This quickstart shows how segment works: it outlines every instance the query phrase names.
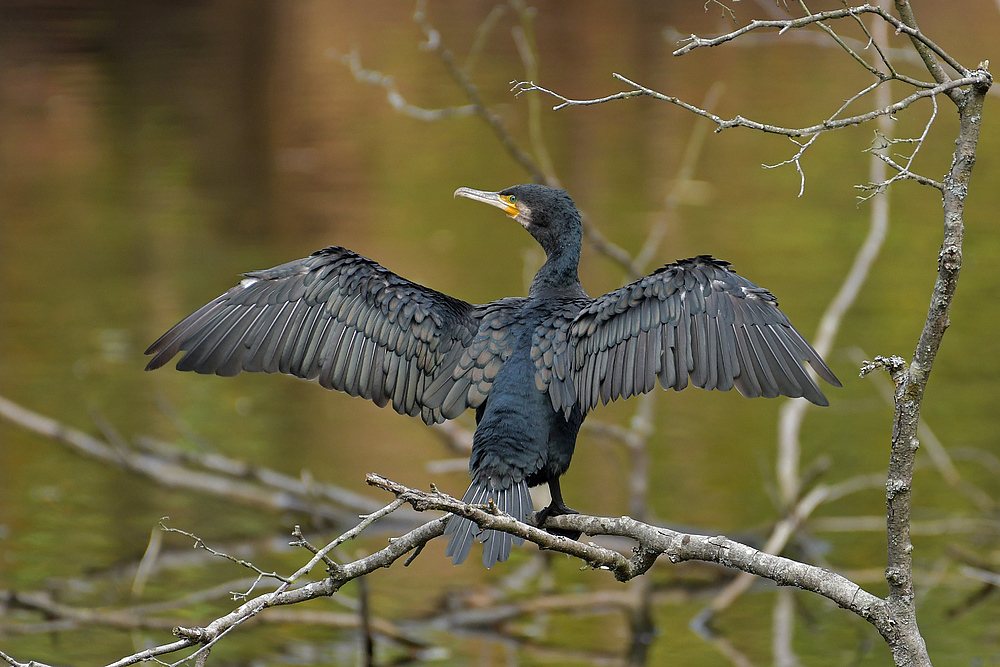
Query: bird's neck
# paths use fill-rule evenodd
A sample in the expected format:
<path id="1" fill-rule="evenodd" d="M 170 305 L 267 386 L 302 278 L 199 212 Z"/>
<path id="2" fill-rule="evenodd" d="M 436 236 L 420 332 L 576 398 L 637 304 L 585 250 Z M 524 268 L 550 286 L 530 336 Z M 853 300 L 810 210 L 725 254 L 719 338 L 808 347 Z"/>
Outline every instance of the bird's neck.
<path id="1" fill-rule="evenodd" d="M 543 292 L 572 290 L 580 287 L 578 268 L 581 245 L 580 239 L 564 239 L 565 243 L 547 254 L 546 261 L 536 274 L 529 289 L 529 295 L 533 296 Z"/>

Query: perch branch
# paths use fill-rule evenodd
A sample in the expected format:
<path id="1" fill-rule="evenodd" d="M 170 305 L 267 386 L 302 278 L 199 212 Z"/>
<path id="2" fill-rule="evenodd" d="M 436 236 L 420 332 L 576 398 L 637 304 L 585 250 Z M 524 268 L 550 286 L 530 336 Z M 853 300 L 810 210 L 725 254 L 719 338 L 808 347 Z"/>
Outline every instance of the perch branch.
<path id="1" fill-rule="evenodd" d="M 610 549 L 553 535 L 532 525 L 520 522 L 490 506 L 469 505 L 437 491 L 429 493 L 407 487 L 375 474 L 369 474 L 366 479 L 369 484 L 393 493 L 419 511 L 442 510 L 468 518 L 484 529 L 502 530 L 536 544 L 542 548 L 581 558 L 592 568 L 608 570 L 620 581 L 626 581 L 647 571 L 661 554 L 674 564 L 694 560 L 715 563 L 772 580 L 782 586 L 793 586 L 822 595 L 870 622 L 891 645 L 897 641 L 897 619 L 893 618 L 885 601 L 873 595 L 844 577 L 828 570 L 767 553 L 724 537 L 687 534 L 647 524 L 628 517 L 615 518 L 578 515 L 551 517 L 546 522 L 545 527 L 578 530 L 588 535 L 610 535 L 630 538 L 638 543 L 630 559 Z M 816 498 L 810 498 L 803 503 L 811 504 Z"/>

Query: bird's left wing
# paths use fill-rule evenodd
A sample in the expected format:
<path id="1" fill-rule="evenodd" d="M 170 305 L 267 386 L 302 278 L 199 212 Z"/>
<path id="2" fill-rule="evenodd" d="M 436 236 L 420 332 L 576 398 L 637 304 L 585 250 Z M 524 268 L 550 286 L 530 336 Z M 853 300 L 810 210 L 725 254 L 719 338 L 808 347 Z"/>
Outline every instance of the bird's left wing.
<path id="1" fill-rule="evenodd" d="M 145 351 L 153 357 L 146 370 L 157 369 L 182 350 L 187 353 L 177 364 L 178 370 L 230 376 L 244 371 L 288 374 L 319 381 L 322 386 L 369 399 L 382 407 L 390 402 L 398 413 L 422 417 L 427 423 L 440 422 L 465 409 L 456 405 L 446 417 L 440 405 L 456 376 L 455 369 L 480 329 L 480 311 L 473 305 L 403 279 L 374 262 L 342 247 L 327 247 L 306 258 L 265 270 L 248 273 L 242 282 L 182 320 Z"/>
<path id="2" fill-rule="evenodd" d="M 668 265 L 628 285 L 596 299 L 579 313 L 569 328 L 569 351 L 578 401 L 584 411 L 618 398 L 652 391 L 657 379 L 664 388 L 684 389 L 688 383 L 707 389 L 729 390 L 735 386 L 745 397 L 774 396 L 804 397 L 821 406 L 829 403 L 801 362 L 808 362 L 819 376 L 834 386 L 842 386 L 821 358 L 778 308 L 774 295 L 733 272 L 729 263 L 703 255 Z"/>

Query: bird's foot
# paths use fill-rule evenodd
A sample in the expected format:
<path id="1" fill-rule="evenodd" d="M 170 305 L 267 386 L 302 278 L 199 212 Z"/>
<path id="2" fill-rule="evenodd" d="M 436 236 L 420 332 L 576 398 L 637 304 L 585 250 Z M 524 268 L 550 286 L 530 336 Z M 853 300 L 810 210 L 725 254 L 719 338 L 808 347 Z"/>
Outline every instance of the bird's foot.
<path id="1" fill-rule="evenodd" d="M 535 521 L 537 526 L 542 528 L 551 534 L 566 537 L 573 540 L 578 540 L 581 536 L 582 532 L 573 530 L 556 528 L 551 527 L 547 528 L 544 525 L 548 518 L 563 515 L 579 514 L 579 512 L 569 507 L 564 503 L 553 500 L 550 504 L 535 514 Z"/>

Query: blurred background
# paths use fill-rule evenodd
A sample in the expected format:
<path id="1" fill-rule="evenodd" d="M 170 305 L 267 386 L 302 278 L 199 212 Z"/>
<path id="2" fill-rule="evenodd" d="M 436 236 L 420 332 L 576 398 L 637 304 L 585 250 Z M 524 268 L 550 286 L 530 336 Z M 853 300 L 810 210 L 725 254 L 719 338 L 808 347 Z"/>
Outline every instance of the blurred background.
<path id="1" fill-rule="evenodd" d="M 273 266 L 332 244 L 349 247 L 409 279 L 474 303 L 522 293 L 543 258 L 535 242 L 499 212 L 451 198 L 457 186 L 496 190 L 531 179 L 480 117 L 459 111 L 431 121 L 395 109 L 393 99 L 424 109 L 456 109 L 470 102 L 427 42 L 411 2 L 220 0 L 141 2 L 5 0 L 0 11 L 0 396 L 98 437 L 154 438 L 190 452 L 213 452 L 290 475 L 335 484 L 386 504 L 391 499 L 364 486 L 367 471 L 460 495 L 468 485 L 464 464 L 427 466 L 455 456 L 438 432 L 406 417 L 293 378 L 244 375 L 227 379 L 144 369 L 143 349 L 183 316 L 233 285 L 241 272 Z M 544 144 L 554 173 L 602 234 L 634 255 L 654 228 L 664 236 L 647 269 L 705 252 L 731 261 L 741 274 L 774 292 L 797 327 L 810 338 L 868 229 L 869 209 L 854 186 L 868 181 L 872 125 L 825 134 L 804 154 L 805 194 L 794 166 L 761 169 L 794 156 L 797 146 L 783 137 L 738 129 L 707 135 L 689 174 L 678 172 L 703 119 L 648 97 L 553 112 L 553 98 L 511 94 L 511 82 L 530 78 L 571 98 L 595 98 L 625 89 L 612 72 L 700 106 L 711 92 L 717 114 L 797 127 L 819 123 L 872 78 L 817 30 L 806 37 L 770 33 L 674 58 L 678 36 L 731 31 L 732 19 L 719 5 L 692 2 L 533 2 L 530 17 L 515 3 L 429 1 L 425 16 L 520 147 L 538 157 Z M 172 599 L 248 575 L 236 565 L 200 557 L 180 535 L 165 535 L 160 554 L 178 556 L 135 591 L 134 571 L 162 517 L 217 547 L 247 553 L 261 568 L 292 573 L 307 556 L 282 546 L 299 523 L 322 545 L 345 528 L 290 511 L 266 511 L 212 495 L 172 489 L 0 421 L 0 590 L 47 591 L 66 605 L 111 608 Z M 987 106 L 966 213 L 965 262 L 951 320 L 925 399 L 923 416 L 953 457 L 958 474 L 994 502 L 975 502 L 920 454 L 912 509 L 920 621 L 936 664 L 1000 664 L 1000 601 L 967 563 L 998 569 L 998 480 L 997 314 L 1000 127 Z M 406 570 L 400 564 L 367 579 L 370 613 L 396 623 L 424 643 L 419 650 L 379 638 L 379 661 L 435 660 L 440 664 L 618 664 L 630 655 L 630 618 L 613 603 L 582 602 L 568 611 L 526 613 L 484 625 L 448 625 L 447 613 L 550 595 L 620 595 L 630 588 L 528 546 L 489 572 L 475 561 L 453 568 L 438 539 Z M 926 313 L 942 235 L 939 192 L 904 181 L 890 189 L 891 224 L 884 249 L 827 358 L 845 388 L 828 391 L 829 409 L 809 409 L 802 434 L 802 465 L 830 485 L 863 474 L 886 474 L 892 413 L 875 377 L 858 379 L 858 359 L 884 353 L 910 357 Z M 774 469 L 777 402 L 692 390 L 657 394 L 649 450 L 649 516 L 667 525 L 761 541 L 779 515 Z M 729 649 L 696 634 L 688 624 L 732 574 L 704 564 L 659 565 L 647 575 L 653 602 L 648 664 L 771 664 L 775 587 L 762 582 L 713 622 Z M 884 488 L 876 484 L 821 506 L 787 553 L 840 571 L 877 595 L 885 595 Z M 103 664 L 171 638 L 167 632 L 51 623 L 38 614 L 0 608 L 0 647 L 15 658 L 61 664 Z M 215 664 L 354 664 L 358 659 L 357 631 L 291 624 L 243 627 L 212 651 Z M 892 658 L 872 626 L 812 594 L 796 593 L 792 647 L 802 665 L 887 664 Z M 627 512 L 630 458 L 626 450 L 594 429 L 584 430 L 563 488 L 568 504 L 586 513 L 619 516 Z M 1000 7 L 985 0 L 913 1 L 922 30 L 966 66 L 999 61 Z M 944 101 L 913 170 L 939 180 L 949 167 L 957 129 L 953 106 Z M 585 244 L 580 277 L 591 295 L 627 282 L 623 269 Z M 224 594 L 161 616 L 193 625 L 206 623 L 235 606 Z M 918 137 L 932 110 L 926 100 L 897 115 L 896 137 Z M 374 530 L 342 551 L 345 559 L 380 549 L 391 532 Z M 733 4 L 739 24 L 783 10 L 764 0 Z M 636 408 L 631 402 L 597 409 L 588 420 L 627 424 Z M 526 67 L 513 28 L 534 46 L 537 73 Z M 311 608 L 345 612 L 343 600 L 312 601 Z M 926 80 L 927 73 L 900 56 L 899 69 Z M 349 602 L 363 595 L 353 583 L 338 596 Z M 532 104 L 540 104 L 538 134 L 529 124 Z M 359 68 L 392 78 L 377 86 Z M 835 28 L 864 41 L 856 25 Z M 850 112 L 873 108 L 865 97 Z M 894 100 L 911 92 L 894 84 Z"/>

